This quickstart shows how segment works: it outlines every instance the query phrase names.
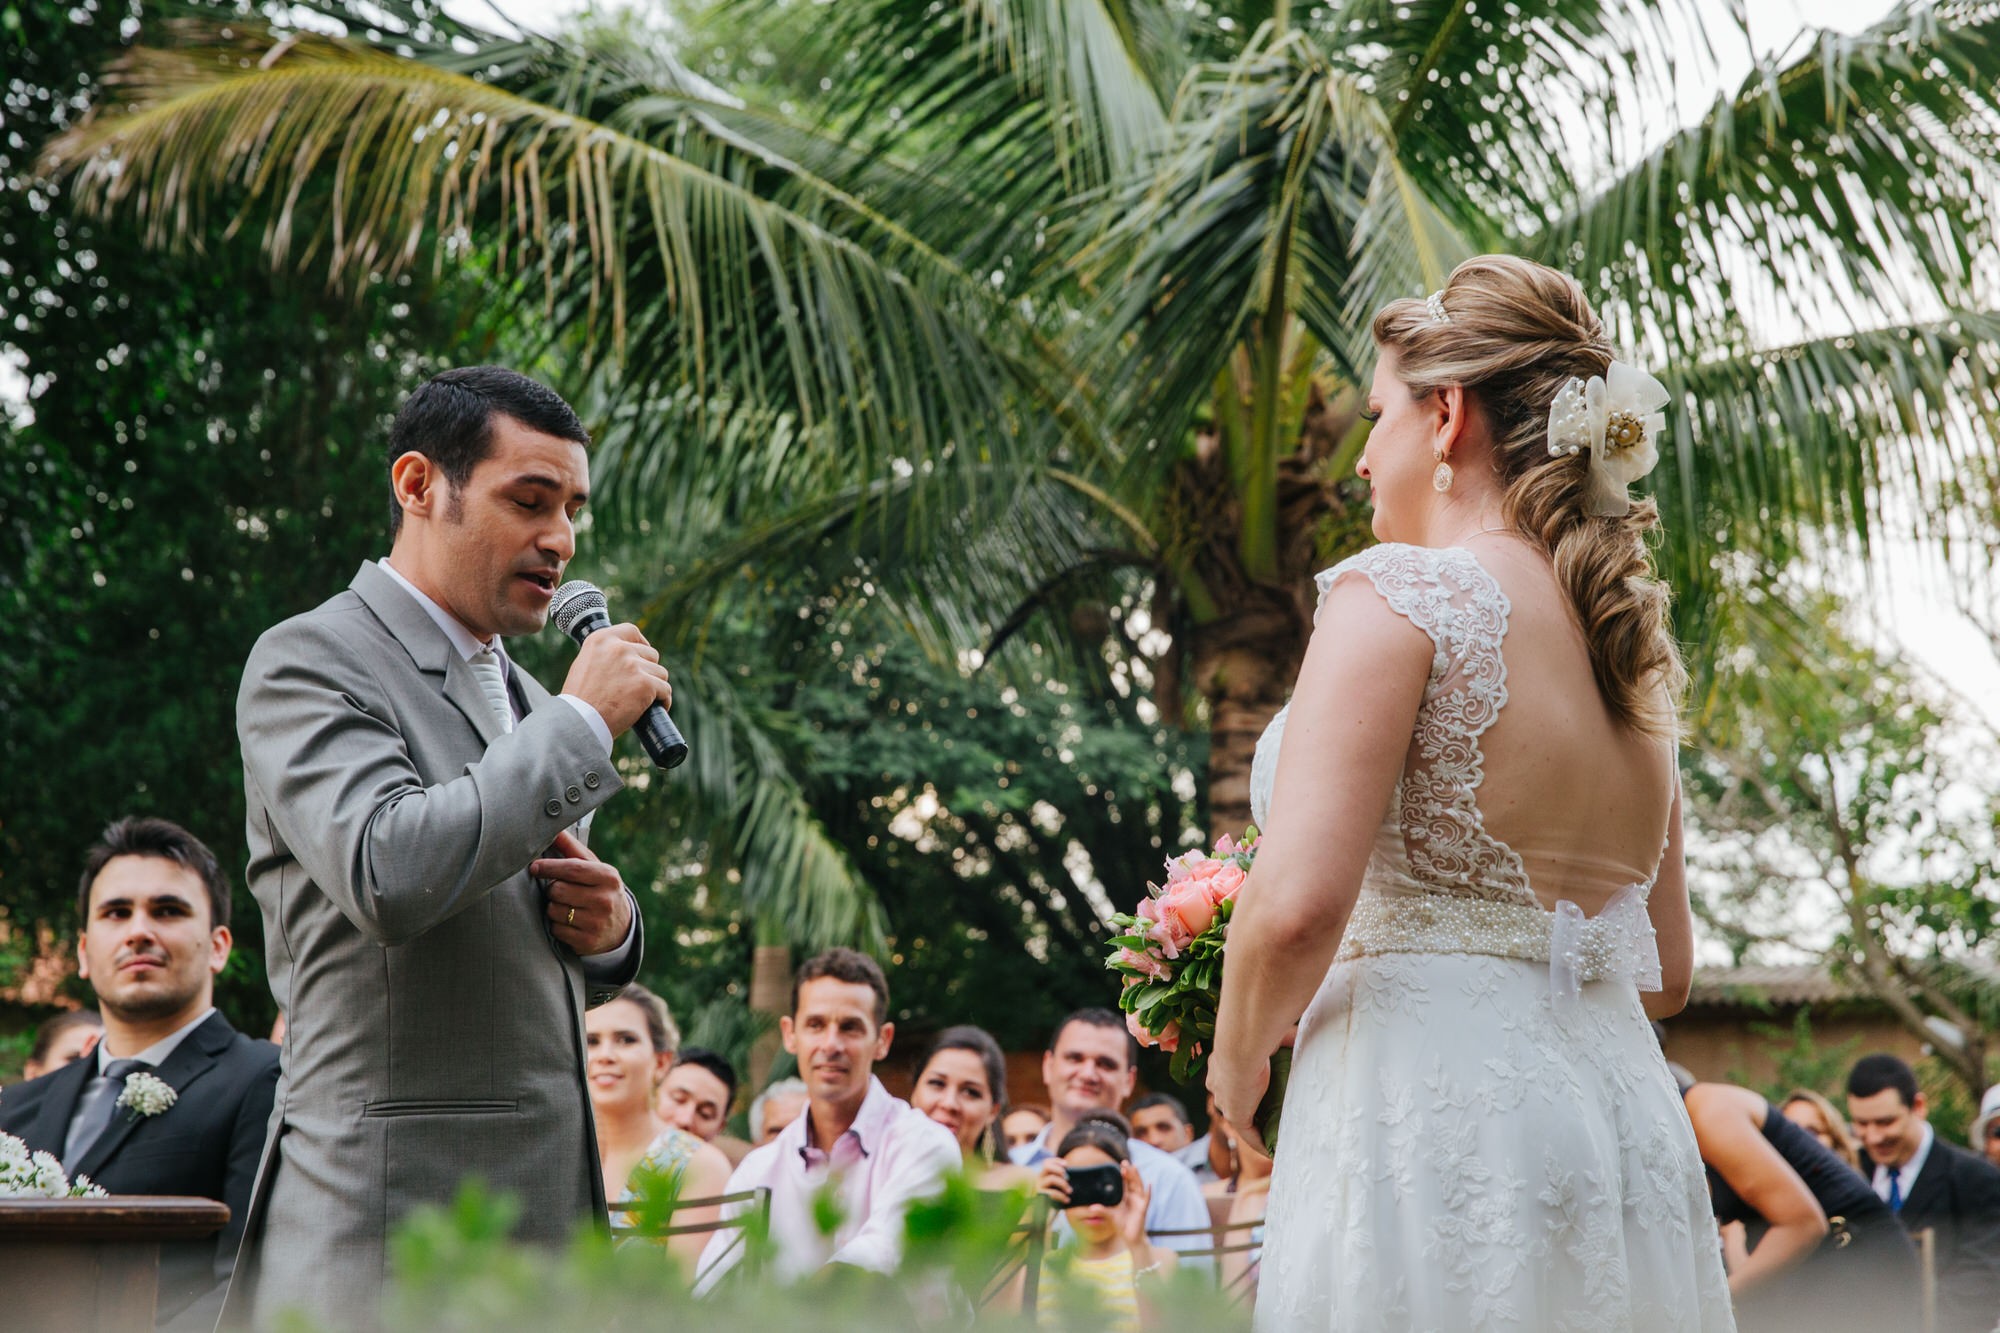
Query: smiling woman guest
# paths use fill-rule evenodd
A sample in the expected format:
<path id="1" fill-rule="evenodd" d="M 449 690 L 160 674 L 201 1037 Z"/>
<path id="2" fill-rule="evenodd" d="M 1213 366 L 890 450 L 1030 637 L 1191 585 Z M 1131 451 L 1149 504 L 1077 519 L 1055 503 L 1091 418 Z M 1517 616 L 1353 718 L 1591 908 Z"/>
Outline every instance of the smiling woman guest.
<path id="1" fill-rule="evenodd" d="M 674 1057 L 680 1037 L 664 1001 L 636 982 L 623 988 L 616 999 L 586 1013 L 586 1068 L 606 1197 L 614 1202 L 628 1196 L 643 1173 L 655 1173 L 677 1183 L 679 1198 L 712 1198 L 722 1193 L 730 1167 L 720 1152 L 691 1133 L 658 1123 L 652 1111 L 656 1091 Z M 690 1264 L 698 1257 L 706 1235 L 673 1237 L 668 1247 Z M 697 1225 L 714 1220 L 715 1209 L 676 1210 L 674 1225 Z"/>
<path id="2" fill-rule="evenodd" d="M 994 1038 L 978 1026 L 966 1025 L 947 1028 L 932 1042 L 919 1068 L 910 1104 L 954 1134 L 968 1169 L 983 1189 L 1005 1189 L 1033 1182 L 1034 1173 L 1007 1160 L 997 1141 L 1006 1097 L 1005 1058 Z"/>

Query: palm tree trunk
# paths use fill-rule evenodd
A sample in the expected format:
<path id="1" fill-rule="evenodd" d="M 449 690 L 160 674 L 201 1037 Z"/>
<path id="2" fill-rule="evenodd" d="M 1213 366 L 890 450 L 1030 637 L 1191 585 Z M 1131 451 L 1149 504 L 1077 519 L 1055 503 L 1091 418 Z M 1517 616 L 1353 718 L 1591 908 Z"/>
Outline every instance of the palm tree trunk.
<path id="1" fill-rule="evenodd" d="M 1250 822 L 1250 773 L 1256 744 L 1268 722 L 1288 697 L 1302 661 L 1310 631 L 1310 617 L 1300 611 L 1295 597 L 1275 589 L 1258 589 L 1218 619 L 1197 628 L 1192 646 L 1194 681 L 1210 705 L 1209 830 L 1212 841 L 1226 833 L 1240 838 Z"/>
<path id="2" fill-rule="evenodd" d="M 753 1092 L 762 1090 L 781 1046 L 776 1020 L 789 1012 L 793 966 L 791 947 L 781 927 L 770 919 L 760 917 L 756 923 L 749 1002 L 752 1012 L 770 1015 L 773 1021 L 768 1029 L 757 1038 L 750 1052 L 747 1085 Z"/>
<path id="3" fill-rule="evenodd" d="M 1209 716 L 1209 832 L 1212 840 L 1225 834 L 1240 837 L 1251 821 L 1249 785 L 1255 746 L 1266 725 L 1289 697 L 1310 640 L 1317 597 L 1312 575 L 1323 565 L 1364 547 L 1369 542 L 1366 509 L 1341 491 L 1359 441 L 1353 402 L 1330 403 L 1316 382 L 1309 387 L 1295 449 L 1275 464 L 1274 511 L 1258 520 L 1249 505 L 1212 500 L 1231 493 L 1226 455 L 1231 451 L 1227 422 L 1215 446 L 1198 450 L 1181 475 L 1176 512 L 1190 517 L 1201 530 L 1194 572 L 1218 613 L 1185 625 L 1190 684 L 1207 701 Z M 1248 575 L 1242 553 L 1255 548 L 1270 552 L 1277 568 L 1269 581 Z M 1255 520 L 1272 527 L 1264 540 L 1246 543 L 1240 530 Z M 1218 420 L 1230 405 L 1218 402 Z"/>

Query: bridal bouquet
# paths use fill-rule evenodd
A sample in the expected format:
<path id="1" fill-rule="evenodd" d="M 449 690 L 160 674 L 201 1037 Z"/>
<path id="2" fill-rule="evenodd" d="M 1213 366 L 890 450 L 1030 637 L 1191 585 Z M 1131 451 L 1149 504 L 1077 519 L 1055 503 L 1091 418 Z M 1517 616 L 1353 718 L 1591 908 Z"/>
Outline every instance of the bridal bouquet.
<path id="1" fill-rule="evenodd" d="M 1193 850 L 1168 861 L 1165 884 L 1148 884 L 1148 895 L 1134 913 L 1113 915 L 1118 931 L 1107 966 L 1124 979 L 1119 1002 L 1132 1035 L 1143 1045 L 1170 1052 L 1172 1077 L 1185 1083 L 1199 1075 L 1212 1048 L 1228 927 L 1237 897 L 1255 857 L 1258 835 L 1253 827 L 1241 843 L 1226 834 L 1212 851 Z M 1274 1147 L 1290 1059 L 1289 1048 L 1274 1055 L 1270 1088 L 1257 1113 L 1257 1126 L 1268 1145 Z"/>

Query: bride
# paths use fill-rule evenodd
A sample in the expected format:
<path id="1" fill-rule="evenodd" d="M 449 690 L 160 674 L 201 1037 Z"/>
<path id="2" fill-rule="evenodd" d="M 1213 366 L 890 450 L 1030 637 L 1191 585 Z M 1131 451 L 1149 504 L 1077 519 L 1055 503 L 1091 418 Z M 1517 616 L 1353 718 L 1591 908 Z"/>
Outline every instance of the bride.
<path id="1" fill-rule="evenodd" d="M 1651 376 L 1618 362 L 1575 281 L 1513 257 L 1482 257 L 1463 263 L 1435 296 L 1389 304 L 1372 325 L 1380 356 L 1367 405 L 1374 424 L 1358 472 L 1371 483 L 1378 545 L 1319 576 L 1321 609 L 1290 707 L 1266 731 L 1253 772 L 1252 805 L 1265 837 L 1232 923 L 1209 1083 L 1221 1115 L 1245 1127 L 1269 1080 L 1268 1056 L 1299 1023 L 1258 1303 L 1259 1326 L 1272 1329 L 1710 1330 L 1733 1326 L 1697 1145 L 1647 1018 L 1677 1012 L 1691 982 L 1692 932 L 1682 861 L 1674 702 L 1685 680 L 1645 541 L 1657 509 L 1626 490 L 1655 464 L 1667 394 Z"/>

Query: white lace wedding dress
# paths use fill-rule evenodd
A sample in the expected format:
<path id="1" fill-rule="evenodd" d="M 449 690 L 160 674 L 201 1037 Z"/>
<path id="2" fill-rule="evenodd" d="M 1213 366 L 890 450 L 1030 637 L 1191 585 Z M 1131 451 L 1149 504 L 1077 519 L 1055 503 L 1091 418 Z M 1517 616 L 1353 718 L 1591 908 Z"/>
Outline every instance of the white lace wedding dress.
<path id="1" fill-rule="evenodd" d="M 1335 961 L 1301 1022 L 1278 1150 L 1257 1306 L 1261 1330 L 1669 1330 L 1673 1332 L 1734 1327 L 1701 1164 L 1682 1102 L 1640 1004 L 1639 984 L 1658 988 L 1658 957 L 1645 905 L 1652 877 L 1545 910 L 1514 851 L 1487 833 L 1476 798 L 1482 778 L 1481 737 L 1508 701 L 1502 648 L 1511 607 L 1500 586 L 1468 550 L 1379 545 L 1319 576 L 1322 597 L 1340 577 L 1365 576 L 1388 605 L 1432 637 L 1436 651 L 1408 758 Z M 1252 811 L 1263 828 L 1286 714 L 1279 714 L 1260 741 L 1252 776 Z"/>

